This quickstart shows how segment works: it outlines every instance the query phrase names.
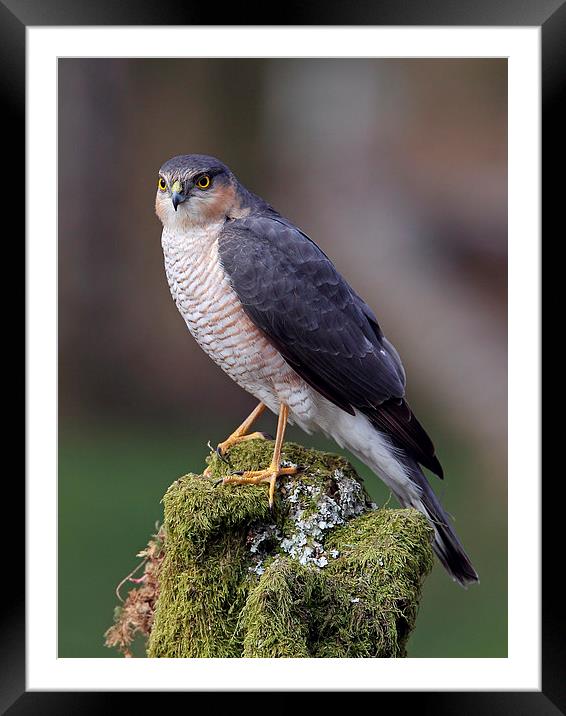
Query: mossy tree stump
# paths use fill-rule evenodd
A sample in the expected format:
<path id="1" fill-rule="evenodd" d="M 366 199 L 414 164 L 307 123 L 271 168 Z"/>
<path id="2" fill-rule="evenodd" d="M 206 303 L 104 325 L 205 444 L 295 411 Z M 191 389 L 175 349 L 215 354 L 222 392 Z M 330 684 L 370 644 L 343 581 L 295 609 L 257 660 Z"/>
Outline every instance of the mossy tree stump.
<path id="1" fill-rule="evenodd" d="M 414 627 L 423 580 L 432 567 L 431 529 L 425 517 L 413 509 L 379 509 L 371 503 L 353 467 L 343 458 L 286 443 L 283 450 L 284 464 L 300 465 L 300 474 L 279 479 L 274 512 L 269 511 L 266 486 L 216 485 L 220 478 L 236 470 L 256 470 L 270 464 L 273 442 L 257 440 L 237 444 L 230 452 L 230 466 L 215 456 L 210 457 L 211 476 L 189 474 L 174 482 L 164 496 L 164 541 L 157 569 L 147 570 L 156 582 L 156 600 L 146 600 L 153 610 L 146 654 L 151 657 L 404 657 L 408 636 Z"/>

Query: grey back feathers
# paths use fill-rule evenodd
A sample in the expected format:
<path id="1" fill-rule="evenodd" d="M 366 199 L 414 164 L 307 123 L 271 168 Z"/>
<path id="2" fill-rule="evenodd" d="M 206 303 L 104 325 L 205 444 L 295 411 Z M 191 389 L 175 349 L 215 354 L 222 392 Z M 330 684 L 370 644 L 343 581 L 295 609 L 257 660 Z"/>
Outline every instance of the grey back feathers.
<path id="1" fill-rule="evenodd" d="M 435 456 L 433 444 L 404 399 L 405 373 L 397 352 L 385 338 L 372 311 L 338 272 L 330 260 L 317 245 L 289 222 L 276 215 L 263 215 L 259 212 L 241 220 L 227 223 L 219 238 L 219 258 L 248 316 L 268 337 L 289 364 L 304 380 L 329 400 L 350 414 L 360 410 L 380 429 L 390 436 L 394 445 L 442 477 L 442 469 Z"/>

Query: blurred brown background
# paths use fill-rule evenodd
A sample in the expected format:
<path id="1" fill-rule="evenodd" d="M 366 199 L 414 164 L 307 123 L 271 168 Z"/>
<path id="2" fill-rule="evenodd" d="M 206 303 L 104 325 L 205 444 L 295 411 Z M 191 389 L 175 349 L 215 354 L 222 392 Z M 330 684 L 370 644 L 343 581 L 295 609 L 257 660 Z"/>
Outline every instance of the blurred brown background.
<path id="1" fill-rule="evenodd" d="M 136 565 L 135 556 L 161 515 L 160 496 L 178 474 L 202 468 L 207 439 L 215 444 L 248 413 L 254 403 L 204 355 L 190 336 L 168 293 L 160 244 L 161 226 L 153 211 L 159 165 L 174 154 L 195 152 L 216 155 L 230 166 L 248 188 L 261 195 L 310 234 L 376 312 L 382 327 L 401 353 L 408 375 L 408 396 L 418 416 L 432 434 L 448 478 L 433 485 L 455 517 L 457 528 L 480 573 L 481 585 L 466 592 L 458 588 L 437 567 L 426 587 L 420 618 L 408 652 L 414 656 L 506 656 L 507 228 L 507 65 L 505 60 L 219 59 L 65 59 L 59 61 L 59 443 L 60 469 L 59 656 L 113 656 L 102 647 L 102 632 L 111 623 L 115 584 Z M 389 496 L 377 478 L 360 468 L 375 499 L 382 504 Z M 333 444 L 290 430 L 289 438 L 337 451 Z"/>

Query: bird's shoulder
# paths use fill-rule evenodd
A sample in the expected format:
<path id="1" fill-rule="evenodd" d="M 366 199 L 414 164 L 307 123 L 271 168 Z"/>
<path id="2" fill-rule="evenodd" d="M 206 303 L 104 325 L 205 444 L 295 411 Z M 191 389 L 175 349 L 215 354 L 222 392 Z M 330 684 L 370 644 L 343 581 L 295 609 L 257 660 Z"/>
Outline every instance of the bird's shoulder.
<path id="1" fill-rule="evenodd" d="M 347 321 L 352 321 L 366 334 L 369 341 L 382 343 L 383 335 L 375 314 L 338 271 L 332 261 L 310 237 L 290 221 L 270 208 L 267 210 L 227 223 L 219 236 L 219 253 L 220 259 L 237 292 L 247 293 L 246 298 L 250 300 L 249 292 L 271 291 L 272 297 L 272 310 L 292 309 L 294 313 L 300 310 L 315 310 L 320 318 L 323 312 L 335 317 L 341 313 Z"/>
<path id="2" fill-rule="evenodd" d="M 227 221 L 219 235 L 219 246 L 222 253 L 228 260 L 249 255 L 252 250 L 254 255 L 270 255 L 274 260 L 289 261 L 296 259 L 303 261 L 325 261 L 331 263 L 329 259 L 315 243 L 300 229 L 269 206 L 265 205 L 257 209 L 247 216 Z"/>

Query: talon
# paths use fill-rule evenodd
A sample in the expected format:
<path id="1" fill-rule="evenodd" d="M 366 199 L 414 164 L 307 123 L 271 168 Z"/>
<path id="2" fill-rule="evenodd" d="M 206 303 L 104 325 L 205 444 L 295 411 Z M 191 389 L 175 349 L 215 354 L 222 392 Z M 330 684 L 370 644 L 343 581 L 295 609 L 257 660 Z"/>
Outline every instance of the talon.
<path id="1" fill-rule="evenodd" d="M 219 459 L 231 468 L 232 464 L 230 458 L 228 454 L 224 455 L 222 451 L 220 445 L 216 448 L 215 452 Z"/>
<path id="2" fill-rule="evenodd" d="M 275 491 L 277 478 L 282 475 L 289 475 L 297 473 L 297 467 L 279 467 L 272 465 L 268 468 L 263 470 L 253 471 L 238 471 L 222 479 L 223 484 L 247 485 L 252 484 L 260 484 L 265 482 L 269 482 L 269 505 L 271 509 L 273 508 Z"/>
<path id="3" fill-rule="evenodd" d="M 275 494 L 276 482 L 278 475 L 276 474 L 272 476 L 270 481 L 269 492 L 269 509 L 272 514 L 274 510 L 274 498 Z"/>
<path id="4" fill-rule="evenodd" d="M 269 483 L 269 508 L 273 511 L 277 478 L 282 475 L 295 475 L 299 470 L 298 466 L 289 466 L 281 467 L 281 450 L 288 414 L 288 407 L 282 403 L 280 407 L 278 424 L 273 456 L 271 464 L 267 469 L 251 471 L 236 471 L 231 475 L 218 480 L 215 484 L 232 484 L 239 485 Z M 234 434 L 226 441 L 218 446 L 217 451 L 223 451 L 225 447 L 241 441 L 266 436 L 262 433 L 255 433 L 242 435 L 240 429 L 240 435 Z"/>

